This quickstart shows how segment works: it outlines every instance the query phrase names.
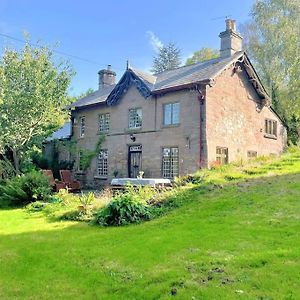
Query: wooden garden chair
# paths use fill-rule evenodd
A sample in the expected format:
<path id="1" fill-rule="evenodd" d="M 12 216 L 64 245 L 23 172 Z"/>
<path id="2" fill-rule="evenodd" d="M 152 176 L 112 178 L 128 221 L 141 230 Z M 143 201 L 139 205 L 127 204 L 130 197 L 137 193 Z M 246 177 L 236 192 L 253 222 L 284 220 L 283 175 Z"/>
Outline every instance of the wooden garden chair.
<path id="1" fill-rule="evenodd" d="M 53 173 L 52 170 L 45 169 L 47 170 L 42 170 L 43 174 L 48 178 L 49 185 L 52 187 L 55 192 L 57 192 L 61 189 L 65 189 L 66 187 L 66 185 L 62 182 L 54 179 Z"/>
<path id="2" fill-rule="evenodd" d="M 62 181 L 67 187 L 70 191 L 79 191 L 81 190 L 81 186 L 79 181 L 73 180 L 71 174 L 70 170 L 60 170 L 60 176 Z"/>

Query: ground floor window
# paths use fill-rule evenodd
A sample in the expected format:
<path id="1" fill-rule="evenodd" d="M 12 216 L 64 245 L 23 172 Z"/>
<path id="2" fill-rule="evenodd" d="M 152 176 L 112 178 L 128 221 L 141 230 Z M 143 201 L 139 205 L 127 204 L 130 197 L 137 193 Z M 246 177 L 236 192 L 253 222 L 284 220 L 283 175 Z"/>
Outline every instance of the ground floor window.
<path id="1" fill-rule="evenodd" d="M 178 147 L 165 147 L 163 148 L 162 159 L 162 174 L 163 178 L 174 178 L 175 176 L 179 176 L 179 154 Z"/>
<path id="2" fill-rule="evenodd" d="M 98 155 L 97 170 L 97 175 L 100 176 L 107 176 L 108 174 L 108 150 L 104 149 L 102 151 L 101 149 Z"/>
<path id="3" fill-rule="evenodd" d="M 77 169 L 79 172 L 83 171 L 83 151 L 79 151 L 78 154 L 78 160 Z"/>
<path id="4" fill-rule="evenodd" d="M 227 164 L 228 162 L 228 148 L 222 147 L 217 147 L 216 150 L 216 161 L 222 165 L 223 164 Z"/>
<path id="5" fill-rule="evenodd" d="M 250 159 L 258 157 L 257 156 L 257 151 L 247 151 L 247 157 Z"/>

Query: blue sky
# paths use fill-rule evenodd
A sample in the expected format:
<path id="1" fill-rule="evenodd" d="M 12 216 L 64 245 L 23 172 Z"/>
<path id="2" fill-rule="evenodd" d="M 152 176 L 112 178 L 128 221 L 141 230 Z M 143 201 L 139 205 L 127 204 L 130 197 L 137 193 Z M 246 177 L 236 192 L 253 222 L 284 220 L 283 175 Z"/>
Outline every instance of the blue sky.
<path id="1" fill-rule="evenodd" d="M 97 72 L 108 64 L 111 64 L 119 78 L 125 70 L 127 58 L 131 65 L 142 70 L 149 70 L 158 46 L 173 41 L 182 51 L 183 61 L 195 51 L 203 47 L 219 48 L 219 41 L 218 34 L 225 29 L 224 20 L 228 15 L 237 20 L 238 24 L 244 22 L 249 19 L 249 13 L 254 0 L 229 0 L 219 1 L 187 0 L 183 1 L 173 0 L 154 0 L 150 1 L 134 0 L 109 0 L 104 1 L 88 0 L 84 1 L 74 0 L 50 0 L 46 1 L 28 0 L 0 0 L 0 32 L 23 40 L 23 31 L 29 32 L 33 44 L 39 39 L 46 44 L 54 45 L 59 43 L 57 50 L 89 60 L 89 62 L 67 57 L 77 74 L 72 81 L 70 94 L 75 95 L 85 91 L 89 88 L 97 89 Z M 7 45 L 18 48 L 23 44 L 0 36 L 0 51 Z"/>

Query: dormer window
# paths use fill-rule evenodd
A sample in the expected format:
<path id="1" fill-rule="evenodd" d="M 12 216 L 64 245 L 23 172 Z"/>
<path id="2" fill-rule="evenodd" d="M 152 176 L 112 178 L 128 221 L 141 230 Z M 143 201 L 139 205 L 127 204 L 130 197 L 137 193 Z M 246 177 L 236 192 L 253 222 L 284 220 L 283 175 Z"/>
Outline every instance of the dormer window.
<path id="1" fill-rule="evenodd" d="M 133 109 L 129 109 L 129 129 L 138 129 L 142 127 L 142 109 L 140 108 L 131 108 Z"/>

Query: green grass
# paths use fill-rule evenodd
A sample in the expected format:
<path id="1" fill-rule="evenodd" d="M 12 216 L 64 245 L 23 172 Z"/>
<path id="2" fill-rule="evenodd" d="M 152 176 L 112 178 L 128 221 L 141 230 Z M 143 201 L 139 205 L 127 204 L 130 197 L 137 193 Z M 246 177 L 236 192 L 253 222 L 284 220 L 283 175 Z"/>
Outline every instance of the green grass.
<path id="1" fill-rule="evenodd" d="M 101 228 L 83 223 L 48 220 L 43 213 L 29 213 L 22 209 L 0 210 L 0 299 L 199 299 L 299 299 L 300 289 L 300 153 L 286 154 L 281 160 L 272 159 L 258 160 L 249 165 L 228 166 L 212 171 L 203 171 L 205 182 L 198 185 L 189 184 L 178 191 L 177 199 L 181 200 L 182 205 L 160 218 L 141 224 L 122 227 Z"/>

